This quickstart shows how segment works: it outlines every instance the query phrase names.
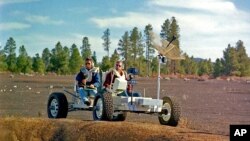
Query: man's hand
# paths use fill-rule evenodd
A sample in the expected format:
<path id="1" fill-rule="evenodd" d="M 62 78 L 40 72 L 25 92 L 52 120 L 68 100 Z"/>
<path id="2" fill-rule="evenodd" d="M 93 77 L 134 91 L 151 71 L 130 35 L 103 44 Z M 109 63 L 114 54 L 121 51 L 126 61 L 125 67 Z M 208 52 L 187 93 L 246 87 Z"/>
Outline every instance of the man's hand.
<path id="1" fill-rule="evenodd" d="M 87 81 L 86 79 L 83 79 L 82 82 L 85 86 Z"/>
<path id="2" fill-rule="evenodd" d="M 93 88 L 94 88 L 96 87 L 92 84 L 88 87 Z"/>
<path id="3" fill-rule="evenodd" d="M 107 85 L 106 88 L 111 89 L 111 85 Z"/>

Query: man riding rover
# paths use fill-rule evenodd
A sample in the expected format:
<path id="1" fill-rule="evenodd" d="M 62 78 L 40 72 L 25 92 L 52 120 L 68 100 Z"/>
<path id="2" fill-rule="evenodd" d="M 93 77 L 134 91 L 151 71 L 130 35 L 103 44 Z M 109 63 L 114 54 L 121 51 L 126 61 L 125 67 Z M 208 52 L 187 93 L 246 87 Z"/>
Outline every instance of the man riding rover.
<path id="1" fill-rule="evenodd" d="M 123 70 L 123 65 L 122 61 L 116 61 L 115 66 L 115 67 L 108 72 L 106 76 L 105 80 L 103 84 L 104 88 L 108 91 L 113 88 L 112 87 L 112 86 L 116 78 L 119 78 L 127 81 L 131 81 L 129 80 L 133 78 L 128 78 L 132 76 L 130 75 L 128 75 L 126 71 Z M 133 87 L 131 83 L 128 83 L 127 88 L 127 90 L 120 94 L 118 95 L 121 96 L 127 96 L 125 95 L 131 96 L 132 93 L 133 93 L 133 96 L 137 96 L 138 97 L 142 95 L 139 93 L 137 93 L 132 92 L 132 91 Z"/>
<path id="2" fill-rule="evenodd" d="M 80 94 L 82 102 L 88 106 L 93 106 L 93 102 L 94 98 L 97 93 L 97 89 L 100 85 L 100 80 L 99 69 L 98 67 L 94 67 L 94 64 L 92 58 L 86 58 L 85 61 L 85 66 L 81 68 L 79 73 L 77 74 L 76 79 L 78 83 L 78 90 Z"/>

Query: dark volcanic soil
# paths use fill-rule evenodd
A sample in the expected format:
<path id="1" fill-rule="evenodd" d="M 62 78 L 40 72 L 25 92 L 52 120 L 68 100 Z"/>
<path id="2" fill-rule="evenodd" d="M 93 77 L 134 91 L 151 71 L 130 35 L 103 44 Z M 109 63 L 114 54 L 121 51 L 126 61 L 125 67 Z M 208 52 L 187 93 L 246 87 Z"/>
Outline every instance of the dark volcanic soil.
<path id="1" fill-rule="evenodd" d="M 161 97 L 168 95 L 176 98 L 180 103 L 182 110 L 182 116 L 180 126 L 178 127 L 194 129 L 209 134 L 219 134 L 229 136 L 229 124 L 250 124 L 250 84 L 248 84 L 243 80 L 217 80 L 213 79 L 204 81 L 199 81 L 195 79 L 187 81 L 180 79 L 170 79 L 172 80 L 161 79 Z M 64 87 L 73 92 L 74 76 L 58 76 L 54 75 L 40 76 L 32 76 L 18 75 L 12 76 L 9 74 L 0 74 L 0 117 L 7 117 L 11 116 L 24 117 L 38 117 L 47 118 L 46 106 L 48 97 L 51 92 L 58 91 L 62 91 Z M 140 91 L 144 96 L 156 98 L 156 89 L 157 83 L 156 78 L 137 78 L 138 82 L 135 88 L 136 91 Z M 129 113 L 126 121 L 134 124 L 149 123 L 158 126 L 159 124 L 157 116 Z M 92 116 L 91 112 L 83 111 L 68 113 L 68 119 L 78 119 L 86 121 L 92 121 Z M 68 96 L 68 100 L 70 100 L 71 96 Z"/>

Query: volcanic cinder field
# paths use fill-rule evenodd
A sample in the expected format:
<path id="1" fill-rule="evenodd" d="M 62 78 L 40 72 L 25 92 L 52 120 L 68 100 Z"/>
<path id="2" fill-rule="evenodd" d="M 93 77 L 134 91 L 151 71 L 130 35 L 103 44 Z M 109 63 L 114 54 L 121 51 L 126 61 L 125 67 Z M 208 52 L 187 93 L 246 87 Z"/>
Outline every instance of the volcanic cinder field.
<path id="1" fill-rule="evenodd" d="M 129 113 L 125 122 L 117 122 L 93 121 L 91 111 L 83 111 L 69 112 L 67 119 L 57 119 L 55 120 L 47 118 L 47 101 L 50 93 L 58 91 L 62 92 L 64 87 L 73 93 L 74 76 L 44 75 L 46 76 L 36 75 L 32 76 L 28 75 L 13 75 L 6 73 L 0 74 L 0 140 L 24 140 L 22 141 L 35 140 L 90 140 L 229 140 L 229 124 L 250 124 L 250 86 L 246 78 L 218 79 L 208 79 L 204 81 L 198 81 L 198 79 L 183 79 L 177 78 L 161 80 L 161 97 L 168 96 L 174 97 L 179 103 L 181 107 L 181 121 L 177 127 L 161 126 L 156 115 L 150 115 Z M 156 78 L 144 78 L 136 77 L 138 82 L 134 89 L 140 92 L 143 96 L 156 98 L 157 86 L 157 82 Z M 68 101 L 71 101 L 71 96 L 67 95 Z"/>

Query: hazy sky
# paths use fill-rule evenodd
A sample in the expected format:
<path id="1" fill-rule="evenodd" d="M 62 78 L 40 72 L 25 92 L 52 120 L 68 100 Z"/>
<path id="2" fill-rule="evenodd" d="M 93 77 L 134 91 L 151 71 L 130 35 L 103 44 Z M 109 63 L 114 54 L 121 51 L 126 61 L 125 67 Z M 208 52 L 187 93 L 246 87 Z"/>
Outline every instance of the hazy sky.
<path id="1" fill-rule="evenodd" d="M 214 61 L 217 58 L 221 58 L 223 54 L 222 51 L 226 48 L 229 43 L 234 46 L 238 40 L 242 40 L 246 48 L 248 55 L 250 55 L 250 0 L 156 0 L 0 0 L 0 45 L 4 47 L 8 38 L 12 36 L 15 40 L 18 48 L 22 45 L 25 45 L 29 55 L 34 56 L 35 52 L 41 55 L 42 51 L 45 47 L 52 49 L 59 40 L 64 45 L 70 47 L 74 42 L 79 48 L 82 43 L 82 38 L 85 36 L 89 37 L 92 51 L 96 51 L 98 57 L 98 61 L 101 61 L 102 56 L 106 54 L 102 46 L 103 41 L 101 38 L 105 29 L 109 28 L 111 32 L 111 55 L 117 46 L 118 41 L 125 31 L 131 31 L 133 27 L 137 26 L 142 33 L 146 24 L 152 24 L 154 32 L 159 34 L 163 23 L 166 19 L 170 19 L 173 15 L 177 20 L 180 26 L 181 44 L 181 49 L 188 54 L 195 57 L 210 58 Z"/>

